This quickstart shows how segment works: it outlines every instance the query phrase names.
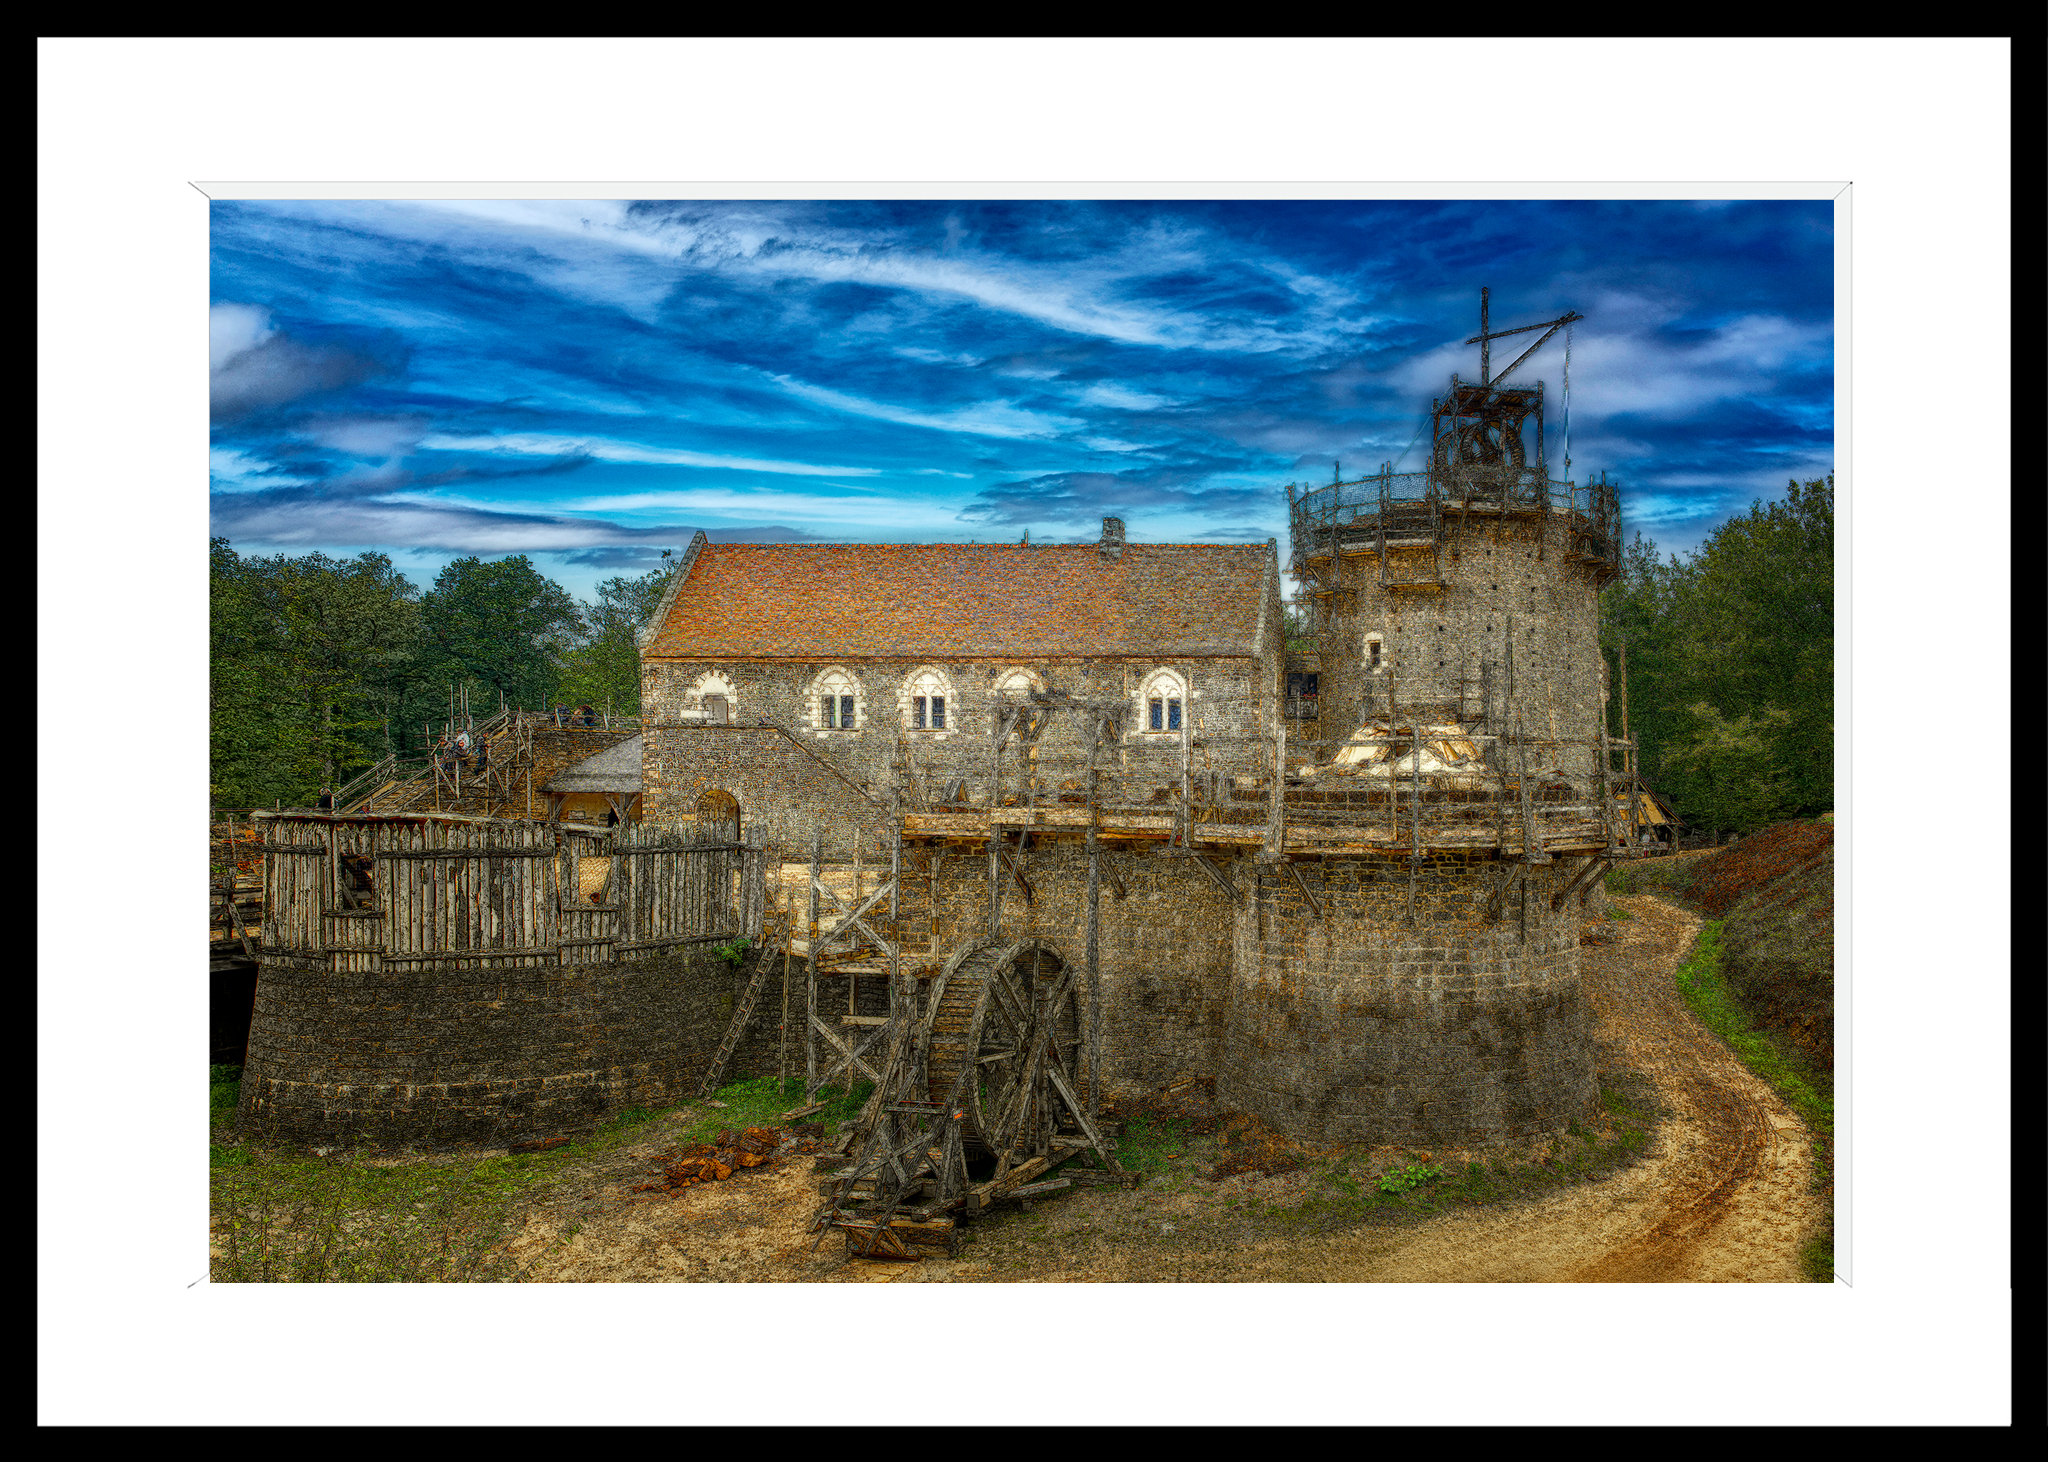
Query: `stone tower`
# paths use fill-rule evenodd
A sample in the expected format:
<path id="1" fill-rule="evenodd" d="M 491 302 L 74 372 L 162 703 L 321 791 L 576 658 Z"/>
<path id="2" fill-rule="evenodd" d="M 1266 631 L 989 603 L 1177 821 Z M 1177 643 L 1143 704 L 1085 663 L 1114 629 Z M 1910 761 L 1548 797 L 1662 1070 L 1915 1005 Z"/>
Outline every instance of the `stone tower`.
<path id="1" fill-rule="evenodd" d="M 1318 895 L 1294 868 L 1260 877 L 1226 1025 L 1219 1095 L 1293 1133 L 1378 1143 L 1486 1140 L 1554 1129 L 1584 1112 L 1595 1092 L 1587 1006 L 1579 989 L 1577 937 L 1585 888 L 1616 843 L 1604 756 L 1597 594 L 1617 570 L 1620 527 L 1615 485 L 1549 477 L 1543 387 L 1504 379 L 1577 316 L 1491 333 L 1482 293 L 1479 382 L 1458 379 L 1432 405 L 1428 467 L 1289 491 L 1293 573 L 1315 612 L 1323 739 L 1289 754 L 1288 819 L 1345 816 L 1365 824 L 1353 855 L 1320 862 Z M 1490 371 L 1492 339 L 1544 331 L 1506 371 Z"/>

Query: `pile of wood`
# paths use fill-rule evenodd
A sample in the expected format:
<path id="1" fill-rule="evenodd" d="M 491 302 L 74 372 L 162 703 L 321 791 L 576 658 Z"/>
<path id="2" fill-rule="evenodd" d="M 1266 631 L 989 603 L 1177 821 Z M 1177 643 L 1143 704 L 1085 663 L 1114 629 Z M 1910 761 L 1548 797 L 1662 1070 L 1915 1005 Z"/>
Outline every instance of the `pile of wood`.
<path id="1" fill-rule="evenodd" d="M 789 1136 L 779 1127 L 754 1127 L 739 1131 L 729 1129 L 719 1132 L 711 1143 L 689 1145 L 654 1161 L 659 1178 L 633 1188 L 635 1192 L 676 1190 L 702 1182 L 721 1181 L 731 1177 L 736 1170 L 763 1166 L 781 1151 L 786 1140 L 793 1143 L 792 1152 L 809 1152 L 816 1146 L 813 1139 Z"/>

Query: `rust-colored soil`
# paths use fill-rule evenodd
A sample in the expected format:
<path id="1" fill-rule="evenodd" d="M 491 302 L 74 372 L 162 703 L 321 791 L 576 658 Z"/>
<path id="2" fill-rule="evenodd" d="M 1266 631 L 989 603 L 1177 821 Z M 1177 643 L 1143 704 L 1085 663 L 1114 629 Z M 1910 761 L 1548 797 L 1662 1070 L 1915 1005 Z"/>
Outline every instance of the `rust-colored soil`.
<path id="1" fill-rule="evenodd" d="M 1249 1215 L 1300 1202 L 1313 1175 L 1263 1161 L 1225 1164 L 1216 1177 L 1136 1189 L 1082 1188 L 975 1223 L 976 1240 L 957 1259 L 898 1264 L 848 1260 L 835 1237 L 814 1249 L 805 1227 L 818 1202 L 812 1162 L 798 1156 L 669 1192 L 634 1193 L 650 1158 L 674 1146 L 657 1138 L 563 1184 L 530 1211 L 512 1249 L 534 1279 L 556 1281 L 1101 1282 L 1799 1282 L 1798 1248 L 1822 1217 L 1822 1199 L 1809 1192 L 1810 1143 L 1799 1119 L 1683 1006 L 1672 975 L 1698 928 L 1698 918 L 1648 895 L 1616 900 L 1632 913 L 1618 940 L 1582 950 L 1602 1068 L 1647 1074 L 1668 1110 L 1654 1151 L 1611 1177 L 1502 1207 L 1450 1213 L 1401 1227 L 1365 1226 L 1279 1238 Z"/>

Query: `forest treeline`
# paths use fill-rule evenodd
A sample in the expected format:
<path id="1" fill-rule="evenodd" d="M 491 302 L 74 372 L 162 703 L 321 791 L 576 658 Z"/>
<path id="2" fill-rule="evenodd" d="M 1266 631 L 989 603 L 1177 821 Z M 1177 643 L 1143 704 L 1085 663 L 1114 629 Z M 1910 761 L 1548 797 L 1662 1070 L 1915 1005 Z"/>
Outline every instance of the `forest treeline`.
<path id="1" fill-rule="evenodd" d="M 225 538 L 211 542 L 211 798 L 220 807 L 311 805 L 322 786 L 336 786 L 388 754 L 422 760 L 448 723 L 452 704 L 481 722 L 505 704 L 530 708 L 588 704 L 630 716 L 639 712 L 637 632 L 659 602 L 668 570 L 605 580 L 590 601 L 580 602 L 521 557 L 455 559 L 424 592 L 395 570 L 388 556 L 369 552 L 350 558 L 241 555 Z"/>
<path id="2" fill-rule="evenodd" d="M 1609 671 L 1609 724 L 1612 735 L 1622 731 L 1621 656 L 1626 644 L 1629 729 L 1641 747 L 1639 766 L 1648 784 L 1668 797 L 1688 823 L 1700 831 L 1745 832 L 1785 819 L 1833 810 L 1834 649 L 1833 474 L 1823 479 L 1790 483 L 1785 497 L 1727 520 L 1693 554 L 1660 556 L 1655 544 L 1638 533 L 1623 552 L 1620 575 L 1601 595 L 1601 640 Z"/>

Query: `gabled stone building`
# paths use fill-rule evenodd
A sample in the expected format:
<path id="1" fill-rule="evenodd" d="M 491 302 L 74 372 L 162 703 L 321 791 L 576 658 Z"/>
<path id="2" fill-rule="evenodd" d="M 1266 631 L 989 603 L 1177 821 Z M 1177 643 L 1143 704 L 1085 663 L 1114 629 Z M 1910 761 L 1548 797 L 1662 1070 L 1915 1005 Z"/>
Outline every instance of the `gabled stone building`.
<path id="1" fill-rule="evenodd" d="M 889 787 L 900 785 L 923 807 L 980 805 L 998 712 L 1050 688 L 1088 701 L 1126 701 L 1124 740 L 1131 749 L 1178 747 L 1183 734 L 1268 732 L 1282 707 L 1284 638 L 1276 545 L 1127 544 L 1120 520 L 1107 519 L 1099 543 L 1055 546 L 926 544 L 713 545 L 696 535 L 642 639 L 643 815 L 654 824 L 694 819 L 701 801 L 735 798 L 747 834 L 800 855 L 818 830 L 828 862 L 850 857 L 857 837 L 887 827 Z M 1039 750 L 1050 762 L 1079 725 L 1053 725 Z"/>

